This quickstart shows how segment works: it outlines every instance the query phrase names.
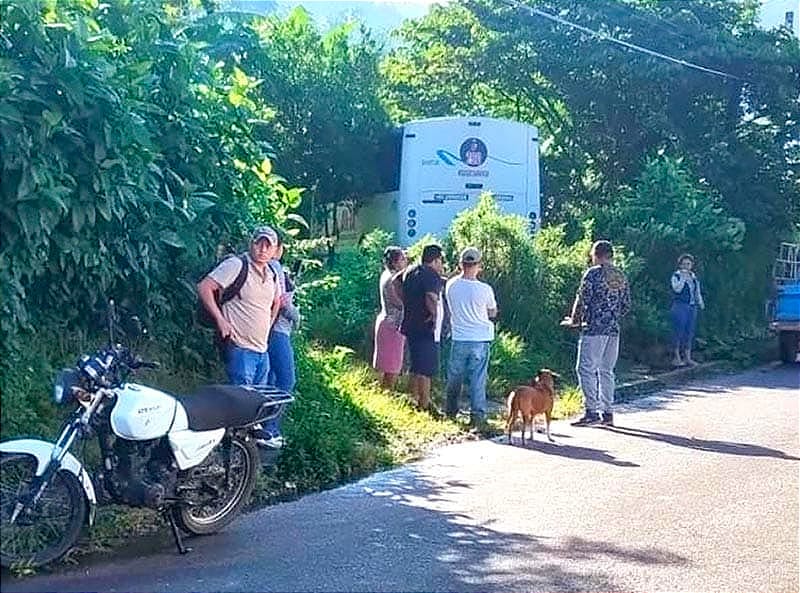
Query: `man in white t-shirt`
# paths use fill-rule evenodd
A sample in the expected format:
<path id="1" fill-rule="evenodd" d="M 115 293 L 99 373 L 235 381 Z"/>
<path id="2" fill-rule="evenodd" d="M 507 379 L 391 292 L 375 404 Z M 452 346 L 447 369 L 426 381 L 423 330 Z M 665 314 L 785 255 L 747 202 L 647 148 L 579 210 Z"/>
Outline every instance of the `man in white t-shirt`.
<path id="1" fill-rule="evenodd" d="M 448 367 L 446 410 L 448 416 L 454 417 L 457 413 L 462 386 L 467 384 L 471 408 L 471 423 L 479 429 L 486 420 L 486 388 L 490 346 L 495 337 L 494 319 L 497 313 L 497 304 L 492 287 L 476 278 L 482 269 L 480 250 L 474 247 L 468 247 L 462 251 L 460 259 L 461 273 L 447 282 L 445 289 L 445 297 L 449 307 L 452 344 Z"/>

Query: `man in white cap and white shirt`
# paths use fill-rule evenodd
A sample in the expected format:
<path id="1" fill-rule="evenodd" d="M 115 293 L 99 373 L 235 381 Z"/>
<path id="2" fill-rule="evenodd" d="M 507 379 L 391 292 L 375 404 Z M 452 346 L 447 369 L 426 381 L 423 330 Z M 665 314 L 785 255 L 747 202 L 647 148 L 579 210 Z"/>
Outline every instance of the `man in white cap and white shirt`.
<path id="1" fill-rule="evenodd" d="M 448 367 L 446 394 L 446 414 L 452 418 L 457 414 L 462 386 L 467 384 L 471 408 L 471 423 L 479 429 L 483 426 L 486 416 L 486 388 L 490 346 L 495 336 L 494 319 L 497 314 L 497 306 L 494 292 L 491 286 L 476 278 L 482 270 L 481 253 L 476 247 L 467 247 L 462 252 L 460 258 L 461 273 L 447 281 L 445 289 L 445 296 L 449 308 L 452 344 Z"/>
<path id="2" fill-rule="evenodd" d="M 266 385 L 269 371 L 268 336 L 280 306 L 281 289 L 269 264 L 277 250 L 278 238 L 276 231 L 268 226 L 261 226 L 253 232 L 248 252 L 240 257 L 228 257 L 199 282 L 197 288 L 199 297 L 217 327 L 219 336 L 225 344 L 224 354 L 226 370 L 230 383 L 236 385 Z M 239 292 L 220 306 L 217 299 L 217 294 L 229 287 L 238 279 L 245 261 L 248 267 Z"/>

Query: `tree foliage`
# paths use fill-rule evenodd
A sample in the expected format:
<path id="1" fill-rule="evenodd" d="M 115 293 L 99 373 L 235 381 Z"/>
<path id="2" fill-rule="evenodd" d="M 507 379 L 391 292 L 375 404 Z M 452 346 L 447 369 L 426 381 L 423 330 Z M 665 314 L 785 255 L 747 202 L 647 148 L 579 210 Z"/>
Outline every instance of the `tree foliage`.
<path id="1" fill-rule="evenodd" d="M 310 220 L 323 220 L 328 212 L 328 206 L 343 200 L 359 200 L 380 190 L 378 154 L 380 143 L 387 131 L 388 117 L 379 97 L 380 78 L 378 70 L 381 48 L 365 27 L 349 22 L 322 32 L 303 8 L 296 8 L 286 17 L 244 18 L 234 15 L 211 15 L 204 20 L 202 37 L 211 43 L 210 53 L 229 68 L 240 69 L 255 81 L 252 94 L 270 108 L 271 116 L 263 127 L 277 155 L 276 164 L 291 184 L 305 188 L 305 199 L 300 211 Z"/>
<path id="2" fill-rule="evenodd" d="M 0 3 L 0 150 L 1 227 L 0 266 L 4 288 L 2 325 L 4 336 L 54 318 L 66 325 L 86 322 L 87 313 L 109 296 L 134 302 L 155 319 L 172 319 L 183 326 L 195 299 L 189 289 L 193 275 L 213 261 L 218 245 L 236 241 L 256 217 L 272 221 L 284 214 L 292 193 L 269 171 L 268 145 L 254 122 L 265 116 L 264 103 L 235 101 L 236 92 L 245 97 L 250 92 L 249 79 L 209 61 L 200 43 L 189 39 L 181 21 L 186 15 L 155 0 L 133 0 L 111 3 L 50 1 Z"/>
<path id="3" fill-rule="evenodd" d="M 417 117 L 473 113 L 516 118 L 539 126 L 544 140 L 545 189 L 553 217 L 563 219 L 613 198 L 620 184 L 631 182 L 641 170 L 645 157 L 663 148 L 685 157 L 693 168 L 720 191 L 735 215 L 758 222 L 758 228 L 785 228 L 797 215 L 797 163 L 786 165 L 786 141 L 800 137 L 800 47 L 788 33 L 760 31 L 752 22 L 752 6 L 713 0 L 627 3 L 619 0 L 538 2 L 534 5 L 584 26 L 730 73 L 736 78 L 723 79 L 619 48 L 578 31 L 513 8 L 501 0 L 466 0 L 435 9 L 417 23 L 407 23 L 399 32 L 403 45 L 386 60 L 387 98 L 394 114 Z M 751 209 L 753 189 L 758 188 L 765 208 Z"/>

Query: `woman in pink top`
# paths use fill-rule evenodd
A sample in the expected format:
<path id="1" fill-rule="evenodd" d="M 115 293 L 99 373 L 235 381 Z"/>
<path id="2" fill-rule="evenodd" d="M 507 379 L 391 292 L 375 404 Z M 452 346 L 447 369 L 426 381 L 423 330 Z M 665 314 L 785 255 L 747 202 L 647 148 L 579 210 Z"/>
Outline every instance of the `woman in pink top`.
<path id="1" fill-rule="evenodd" d="M 382 386 L 388 389 L 392 389 L 402 369 L 405 338 L 400 331 L 403 318 L 403 306 L 401 298 L 395 291 L 392 280 L 407 267 L 407 256 L 400 247 L 390 246 L 385 249 L 383 257 L 384 269 L 379 280 L 379 289 L 381 309 L 376 319 L 373 364 L 374 368 L 382 373 Z"/>

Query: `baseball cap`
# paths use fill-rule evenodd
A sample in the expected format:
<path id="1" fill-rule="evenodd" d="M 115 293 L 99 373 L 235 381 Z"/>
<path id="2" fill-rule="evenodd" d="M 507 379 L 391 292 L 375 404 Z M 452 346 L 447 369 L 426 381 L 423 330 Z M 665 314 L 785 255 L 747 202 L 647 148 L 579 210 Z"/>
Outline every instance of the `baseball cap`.
<path id="1" fill-rule="evenodd" d="M 471 246 L 466 248 L 461 252 L 460 259 L 461 262 L 470 264 L 479 263 L 481 260 L 482 255 L 479 249 Z"/>
<path id="2" fill-rule="evenodd" d="M 277 245 L 278 241 L 278 237 L 276 231 L 272 227 L 266 226 L 262 226 L 256 228 L 253 232 L 251 240 L 252 242 L 256 242 L 263 238 L 267 238 L 271 245 Z"/>

